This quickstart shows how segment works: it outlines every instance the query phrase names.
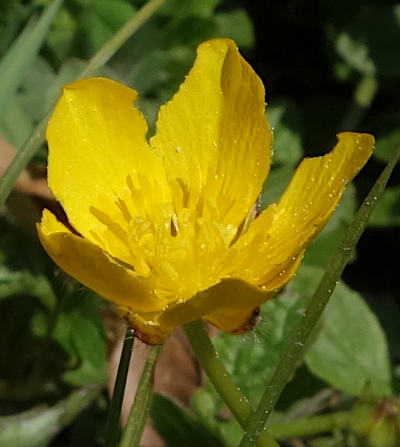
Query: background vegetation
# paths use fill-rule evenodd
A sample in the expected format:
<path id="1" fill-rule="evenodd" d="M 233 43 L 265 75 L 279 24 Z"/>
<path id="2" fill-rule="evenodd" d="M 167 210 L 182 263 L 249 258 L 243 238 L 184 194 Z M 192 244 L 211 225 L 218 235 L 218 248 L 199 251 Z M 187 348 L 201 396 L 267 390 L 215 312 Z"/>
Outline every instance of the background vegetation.
<path id="1" fill-rule="evenodd" d="M 354 184 L 348 188 L 331 222 L 309 250 L 298 274 L 276 300 L 264 304 L 260 321 L 254 332 L 238 337 L 221 334 L 214 339 L 218 352 L 249 401 L 255 405 L 290 336 L 293 327 L 316 287 L 324 268 L 360 202 L 400 142 L 400 3 L 380 0 L 319 1 L 308 3 L 292 0 L 261 2 L 206 0 L 168 0 L 98 73 L 134 87 L 140 94 L 139 106 L 148 120 L 152 133 L 158 107 L 173 95 L 193 61 L 197 44 L 207 39 L 222 36 L 233 38 L 266 85 L 269 121 L 274 130 L 274 165 L 260 199 L 263 207 L 279 197 L 301 157 L 325 153 L 333 146 L 336 132 L 347 130 L 372 132 L 378 140 L 374 156 Z M 19 181 L 0 217 L 0 446 L 102 446 L 108 398 L 104 385 L 107 377 L 110 306 L 59 271 L 40 247 L 34 228 L 43 206 L 59 209 L 43 185 L 47 150 L 44 144 L 35 156 L 26 178 Z M 354 422 L 352 427 L 339 428 L 299 438 L 306 446 L 396 446 L 394 423 L 385 411 L 376 414 L 384 396 L 391 396 L 391 406 L 400 388 L 400 310 L 399 305 L 400 267 L 400 173 L 396 170 L 363 238 L 307 350 L 305 359 L 286 389 L 270 422 L 278 428 L 299 418 L 351 409 L 354 415 L 361 407 L 365 424 Z M 12 148 L 19 149 L 59 95 L 61 86 L 75 78 L 91 56 L 145 3 L 139 0 L 65 0 L 40 41 L 40 52 L 34 51 L 32 38 L 22 44 L 23 70 L 7 77 L 10 56 L 19 35 L 30 32 L 48 0 L 2 1 L 0 7 L 0 124 L 1 141 L 0 166 L 4 168 Z M 207 381 L 195 390 L 186 408 L 162 394 L 154 397 L 152 412 L 153 423 L 168 446 L 236 446 L 241 430 Z"/>

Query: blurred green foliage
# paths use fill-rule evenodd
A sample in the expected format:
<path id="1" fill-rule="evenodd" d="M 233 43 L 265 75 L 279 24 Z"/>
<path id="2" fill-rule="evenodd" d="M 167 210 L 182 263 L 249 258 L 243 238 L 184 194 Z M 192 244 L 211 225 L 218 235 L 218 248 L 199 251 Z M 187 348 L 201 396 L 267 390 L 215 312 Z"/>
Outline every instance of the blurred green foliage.
<path id="1" fill-rule="evenodd" d="M 274 163 L 261 197 L 261 207 L 278 199 L 302 156 L 325 153 L 333 144 L 335 132 L 346 130 L 369 131 L 378 138 L 374 158 L 354 185 L 348 188 L 334 217 L 307 253 L 301 270 L 279 297 L 263 306 L 261 320 L 254 332 L 238 337 L 222 334 L 214 340 L 220 355 L 251 403 L 255 404 L 282 351 L 294 325 L 315 288 L 321 273 L 372 180 L 400 143 L 400 64 L 398 53 L 400 46 L 400 6 L 397 2 L 351 0 L 332 2 L 321 0 L 307 6 L 299 2 L 241 2 L 237 0 L 167 0 L 161 9 L 136 33 L 98 74 L 116 79 L 135 88 L 140 94 L 139 104 L 153 132 L 158 107 L 175 92 L 193 62 L 196 47 L 201 41 L 218 36 L 232 37 L 265 82 L 268 102 L 267 116 L 274 133 Z M 43 425 L 34 441 L 45 446 L 66 424 L 59 424 L 49 437 L 48 427 L 53 426 L 59 403 L 72 396 L 75 388 L 105 383 L 107 367 L 105 334 L 101 314 L 106 304 L 62 273 L 50 262 L 38 243 L 34 232 L 29 233 L 7 212 L 0 219 L 0 415 L 18 414 L 40 403 L 47 406 L 34 412 Z M 398 256 L 400 215 L 400 179 L 397 171 L 372 217 L 371 224 L 384 239 L 392 228 L 397 230 L 397 240 L 392 240 L 393 253 L 372 250 L 365 258 L 354 258 L 361 269 L 349 267 L 344 275 L 348 284 L 339 283 L 332 302 L 309 345 L 305 361 L 285 391 L 272 420 L 280 422 L 330 409 L 329 404 L 320 396 L 333 387 L 340 395 L 338 406 L 347 405 L 368 385 L 375 395 L 380 396 L 399 390 L 399 374 L 392 374 L 400 359 L 400 334 L 396 323 L 399 312 L 399 263 L 390 259 Z M 10 97 L 0 118 L 0 134 L 18 149 L 58 96 L 62 85 L 73 80 L 93 54 L 145 2 L 141 0 L 72 0 L 65 1 L 46 35 L 39 53 L 20 76 L 18 88 Z M 190 412 L 162 396 L 155 396 L 152 417 L 168 445 L 195 445 L 190 439 L 199 440 L 198 445 L 236 445 L 241 430 L 231 417 L 222 418 L 223 404 L 210 385 L 206 385 L 195 392 Z M 0 58 L 4 58 L 28 22 L 49 4 L 48 0 L 3 0 L 0 4 Z M 97 392 L 90 407 L 57 438 L 51 445 L 64 446 L 102 445 L 102 427 L 105 415 L 104 399 Z M 359 445 L 356 437 L 340 431 L 308 441 L 310 446 Z M 367 281 L 362 271 L 373 270 L 375 277 L 389 271 L 393 280 L 383 292 L 368 279 L 369 288 L 357 287 Z M 354 93 L 367 76 L 377 85 L 368 101 Z M 2 437 L 13 420 L 0 418 L 0 445 L 5 445 Z M 47 150 L 44 146 L 35 159 L 36 164 L 44 167 Z M 83 393 L 80 410 L 90 404 Z"/>

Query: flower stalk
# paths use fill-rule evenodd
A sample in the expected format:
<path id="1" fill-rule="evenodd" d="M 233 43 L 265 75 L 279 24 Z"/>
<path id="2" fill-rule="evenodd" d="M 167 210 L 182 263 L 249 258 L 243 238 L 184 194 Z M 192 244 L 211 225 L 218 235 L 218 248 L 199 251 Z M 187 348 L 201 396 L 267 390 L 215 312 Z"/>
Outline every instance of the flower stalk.
<path id="1" fill-rule="evenodd" d="M 105 433 L 105 447 L 115 447 L 118 442 L 120 434 L 120 415 L 124 394 L 131 356 L 132 350 L 134 343 L 134 331 L 129 327 L 126 332 L 121 354 L 119 365 L 114 388 L 113 393 L 108 412 Z"/>
<path id="2" fill-rule="evenodd" d="M 119 447 L 138 447 L 139 445 L 142 434 L 150 410 L 153 391 L 153 375 L 157 359 L 162 349 L 162 345 L 155 345 L 150 347 L 147 358 L 146 363 L 139 382 L 134 401 Z"/>
<path id="3" fill-rule="evenodd" d="M 352 257 L 356 245 L 367 225 L 370 216 L 375 206 L 382 194 L 393 170 L 400 156 L 400 146 L 371 189 L 347 230 L 339 247 L 335 252 L 317 289 L 307 309 L 297 325 L 286 349 L 265 391 L 255 412 L 253 413 L 239 447 L 252 447 L 258 437 L 263 431 L 266 423 L 282 391 L 303 355 L 307 340 L 326 306 L 345 267 Z"/>
<path id="4" fill-rule="evenodd" d="M 209 337 L 201 320 L 197 320 L 184 326 L 185 331 L 187 336 L 196 355 L 207 375 L 219 394 L 244 430 L 246 430 L 247 423 L 252 413 L 252 409 L 247 399 L 241 392 L 237 386 L 233 381 L 230 375 L 221 361 Z M 279 447 L 276 442 L 267 431 L 264 431 L 257 441 L 257 447 Z"/>

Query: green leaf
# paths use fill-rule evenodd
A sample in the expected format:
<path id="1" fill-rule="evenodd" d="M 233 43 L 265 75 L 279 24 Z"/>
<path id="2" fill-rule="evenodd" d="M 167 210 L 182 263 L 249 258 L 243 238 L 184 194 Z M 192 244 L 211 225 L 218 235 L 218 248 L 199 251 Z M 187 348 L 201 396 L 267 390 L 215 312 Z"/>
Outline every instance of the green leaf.
<path id="1" fill-rule="evenodd" d="M 15 147 L 20 147 L 32 133 L 34 126 L 34 122 L 32 116 L 25 110 L 20 95 L 15 95 L 8 100 L 3 112 L 0 116 L 0 131 L 6 140 Z"/>
<path id="2" fill-rule="evenodd" d="M 257 403 L 260 395 L 267 381 L 278 362 L 286 346 L 295 325 L 306 305 L 310 295 L 318 280 L 313 269 L 302 268 L 297 275 L 278 298 L 266 302 L 262 307 L 260 320 L 254 330 L 245 336 L 233 336 L 229 334 L 221 334 L 213 340 L 221 359 L 239 387 L 253 405 Z"/>
<path id="3" fill-rule="evenodd" d="M 321 330 L 315 342 L 308 350 L 305 357 L 307 365 L 313 373 L 338 389 L 350 395 L 359 395 L 368 383 L 373 393 L 377 395 L 387 395 L 391 393 L 391 375 L 386 338 L 377 319 L 360 296 L 341 282 L 336 288 L 324 316 Z"/>
<path id="4" fill-rule="evenodd" d="M 101 19 L 114 31 L 115 31 L 119 28 L 134 14 L 136 10 L 128 1 L 122 0 L 96 0 L 93 4 L 93 8 Z"/>
<path id="5" fill-rule="evenodd" d="M 208 17 L 212 14 L 215 8 L 222 0 L 185 0 L 185 5 L 183 8 L 180 0 L 167 0 L 165 4 L 159 10 L 158 14 L 170 16 L 175 18 L 187 16 Z"/>
<path id="6" fill-rule="evenodd" d="M 26 73 L 22 81 L 18 96 L 26 112 L 37 122 L 48 112 L 48 107 L 45 100 L 47 91 L 49 87 L 54 80 L 55 76 L 54 71 L 48 62 L 43 57 L 37 57 L 34 62 Z"/>
<path id="7" fill-rule="evenodd" d="M 166 397 L 156 393 L 153 397 L 151 411 L 151 415 L 153 423 L 158 432 L 162 437 L 168 447 L 184 446 L 197 447 L 223 447 L 222 442 L 211 433 L 186 410 Z"/>
<path id="8" fill-rule="evenodd" d="M 54 26 L 49 31 L 47 38 L 47 45 L 52 51 L 53 56 L 58 63 L 62 63 L 67 58 L 71 51 L 71 48 L 76 37 L 76 33 L 81 24 L 79 20 L 71 14 L 65 6 L 61 8 L 54 21 Z"/>
<path id="9" fill-rule="evenodd" d="M 346 228 L 356 212 L 356 191 L 354 185 L 350 184 L 346 188 L 341 199 L 338 207 L 326 226 L 318 237 L 306 251 L 303 263 L 320 267 L 325 266 L 340 243 Z"/>
<path id="10" fill-rule="evenodd" d="M 283 193 L 289 182 L 294 172 L 294 168 L 291 166 L 282 166 L 278 167 L 273 167 L 270 171 L 260 196 L 260 205 L 262 210 L 266 208 L 269 204 L 277 202 Z"/>
<path id="11" fill-rule="evenodd" d="M 400 225 L 400 185 L 392 188 L 387 188 L 383 194 L 381 199 L 377 204 L 373 214 L 372 215 L 370 221 L 370 226 L 393 226 Z"/>
<path id="12" fill-rule="evenodd" d="M 225 36 L 233 39 L 240 48 L 250 48 L 254 46 L 255 40 L 253 25 L 248 15 L 244 9 L 237 9 L 227 12 L 222 12 L 214 14 L 214 19 L 217 25 L 217 33 L 215 37 Z"/>
<path id="13" fill-rule="evenodd" d="M 15 93 L 23 78 L 25 73 L 29 68 L 36 56 L 47 35 L 50 26 L 63 0 L 53 0 L 46 8 L 38 21 L 33 25 L 29 23 L 17 40 L 0 62 L 0 111 L 2 111 L 7 103 L 8 103 Z"/>
<path id="14" fill-rule="evenodd" d="M 61 376 L 66 384 L 73 386 L 84 386 L 92 384 L 102 384 L 106 382 L 107 376 L 107 371 L 106 364 L 103 364 L 101 368 L 98 368 L 91 363 L 83 358 L 78 368 L 66 372 Z"/>
<path id="15" fill-rule="evenodd" d="M 70 354 L 72 365 L 77 365 L 72 369 L 63 374 L 63 378 L 68 384 L 82 386 L 91 383 L 102 383 L 106 379 L 107 367 L 105 352 L 105 338 L 103 330 L 99 326 L 99 322 L 94 319 L 97 317 L 76 311 L 77 312 L 65 313 L 60 313 L 54 332 L 54 339 Z"/>
<path id="16" fill-rule="evenodd" d="M 338 35 L 335 45 L 337 53 L 352 67 L 364 75 L 375 75 L 376 71 L 374 63 L 369 54 L 368 48 L 364 42 L 358 39 L 352 38 L 350 34 L 346 32 L 343 32 Z"/>
<path id="17" fill-rule="evenodd" d="M 362 74 L 370 76 L 392 77 L 400 75 L 400 65 L 394 62 L 398 59 L 398 49 L 400 46 L 400 5 L 389 6 L 385 5 L 377 5 L 375 6 L 363 6 L 357 13 L 349 28 L 339 33 L 335 42 L 336 50 L 341 57 L 351 66 Z"/>
<path id="18" fill-rule="evenodd" d="M 0 299 L 16 295 L 27 295 L 34 296 L 39 299 L 41 303 L 46 309 L 50 310 L 54 308 L 56 300 L 52 287 L 45 274 L 48 266 L 48 260 L 37 240 L 33 239 L 22 230 L 10 224 L 5 218 L 0 219 Z"/>
<path id="19" fill-rule="evenodd" d="M 371 382 L 377 393 L 389 393 L 391 379 L 386 340 L 378 321 L 357 293 L 352 291 L 343 284 L 339 284 L 325 315 L 317 340 L 307 356 L 307 364 L 316 375 L 334 386 L 350 394 L 359 393 L 367 380 Z M 293 329 L 318 284 L 323 272 L 320 268 L 303 265 L 279 297 L 266 303 L 262 307 L 261 320 L 253 331 L 247 335 L 235 337 L 227 334 L 221 334 L 215 338 L 214 342 L 220 356 L 235 381 L 252 404 L 256 403 L 289 340 Z M 338 338 L 342 340 L 342 344 L 352 347 L 348 350 L 334 349 Z M 343 383 L 328 376 L 329 372 L 333 375 L 342 374 Z M 316 368 L 312 360 L 319 360 Z"/>
<path id="20" fill-rule="evenodd" d="M 89 52 L 94 53 L 98 51 L 102 46 L 113 34 L 113 33 L 108 24 L 91 9 L 85 12 L 81 18 L 82 22 L 82 27 L 85 31 L 84 35 L 83 37 L 88 40 L 89 46 Z"/>
<path id="21" fill-rule="evenodd" d="M 86 65 L 86 62 L 79 59 L 67 59 L 61 66 L 52 83 L 48 86 L 45 98 L 46 107 L 47 111 L 55 102 L 61 94 L 62 87 L 66 84 L 71 82 L 76 79 L 79 73 L 83 70 Z"/>
<path id="22" fill-rule="evenodd" d="M 386 163 L 389 161 L 400 144 L 400 129 L 397 129 L 383 136 L 377 138 L 377 141 L 373 156 Z"/>
<path id="23" fill-rule="evenodd" d="M 0 417 L 0 445 L 10 447 L 43 447 L 49 444 L 54 437 L 66 426 L 99 395 L 100 389 L 92 387 L 85 389 L 77 390 L 72 393 L 65 399 L 60 401 L 52 407 L 43 406 L 11 416 Z"/>
<path id="24" fill-rule="evenodd" d="M 300 135 L 301 129 L 301 125 L 299 119 L 300 114 L 298 108 L 290 101 L 285 100 L 280 102 L 275 102 L 267 108 L 267 115 L 269 123 L 273 132 L 274 138 L 273 147 L 274 153 L 273 160 L 274 164 L 289 166 L 296 166 L 302 157 L 303 153 L 302 144 Z"/>
<path id="25" fill-rule="evenodd" d="M 48 110 L 46 99 L 46 93 L 54 78 L 54 73 L 50 65 L 42 57 L 37 57 L 31 65 L 30 69 L 25 72 L 20 82 L 20 86 L 19 90 L 9 101 L 5 107 L 4 111 L 0 116 L 0 130 L 2 134 L 9 143 L 16 147 L 20 147 L 32 133 L 35 123 L 39 121 L 45 114 Z"/>

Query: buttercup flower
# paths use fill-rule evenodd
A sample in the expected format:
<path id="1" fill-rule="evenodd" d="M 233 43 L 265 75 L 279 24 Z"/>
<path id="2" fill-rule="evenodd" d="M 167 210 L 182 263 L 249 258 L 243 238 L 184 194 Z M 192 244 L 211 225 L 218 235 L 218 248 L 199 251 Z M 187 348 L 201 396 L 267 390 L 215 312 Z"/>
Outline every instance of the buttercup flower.
<path id="1" fill-rule="evenodd" d="M 254 207 L 270 168 L 272 136 L 265 118 L 264 86 L 230 39 L 216 39 L 200 44 L 193 67 L 176 95 L 159 110 L 156 134 L 147 142 L 145 120 L 133 104 L 137 96 L 135 91 L 111 80 L 98 78 L 80 80 L 65 87 L 47 128 L 47 138 L 49 146 L 48 177 L 49 186 L 63 207 L 73 232 L 46 209 L 38 227 L 39 237 L 46 251 L 61 268 L 85 285 L 114 303 L 144 341 L 151 344 L 163 342 L 176 326 L 202 318 L 224 331 L 238 333 L 251 329 L 259 305 L 272 297 L 295 274 L 306 248 L 325 225 L 335 208 L 346 185 L 359 171 L 371 154 L 374 143 L 372 135 L 346 132 L 339 134 L 337 146 L 325 156 L 307 159 L 301 163 L 281 199 L 254 218 Z"/>

